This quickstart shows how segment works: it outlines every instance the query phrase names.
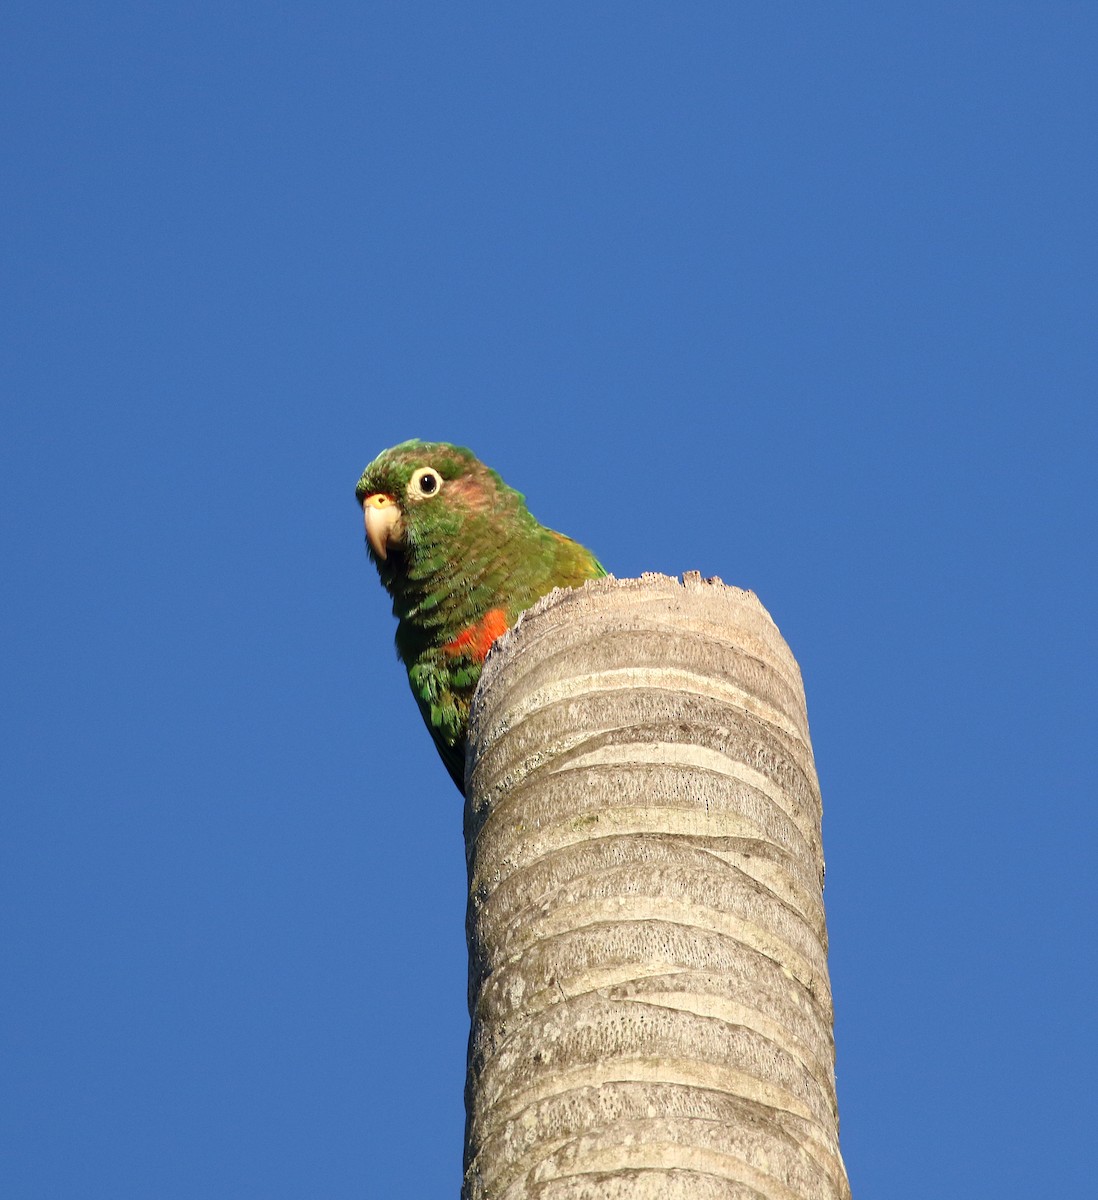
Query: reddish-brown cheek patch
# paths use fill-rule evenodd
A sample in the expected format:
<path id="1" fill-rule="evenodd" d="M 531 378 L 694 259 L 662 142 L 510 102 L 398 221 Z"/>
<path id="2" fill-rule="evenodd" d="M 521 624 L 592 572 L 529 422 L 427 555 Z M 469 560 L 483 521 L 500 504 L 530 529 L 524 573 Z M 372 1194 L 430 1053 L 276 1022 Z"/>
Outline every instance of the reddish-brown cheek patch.
<path id="1" fill-rule="evenodd" d="M 447 481 L 445 487 L 448 503 L 457 505 L 469 512 L 482 512 L 491 508 L 495 501 L 495 494 L 486 489 L 482 481 L 472 477 L 467 476 Z"/>
<path id="2" fill-rule="evenodd" d="M 505 612 L 501 609 L 492 609 L 483 618 L 468 627 L 455 638 L 441 647 L 445 652 L 453 656 L 464 655 L 479 663 L 483 662 L 495 640 L 503 634 L 508 628 Z"/>

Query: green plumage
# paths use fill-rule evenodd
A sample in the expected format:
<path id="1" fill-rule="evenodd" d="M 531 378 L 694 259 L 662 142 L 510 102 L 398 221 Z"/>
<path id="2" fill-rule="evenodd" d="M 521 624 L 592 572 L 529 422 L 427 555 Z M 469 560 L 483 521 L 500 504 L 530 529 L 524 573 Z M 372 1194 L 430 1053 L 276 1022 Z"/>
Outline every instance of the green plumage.
<path id="1" fill-rule="evenodd" d="M 367 517 L 367 548 L 391 597 L 398 622 L 396 646 L 426 724 L 455 783 L 464 792 L 464 756 L 469 708 L 490 642 L 525 610 L 556 587 L 575 587 L 607 573 L 593 555 L 578 543 L 540 525 L 527 510 L 524 498 L 464 447 L 410 440 L 380 454 L 365 470 L 356 487 L 356 497 Z"/>

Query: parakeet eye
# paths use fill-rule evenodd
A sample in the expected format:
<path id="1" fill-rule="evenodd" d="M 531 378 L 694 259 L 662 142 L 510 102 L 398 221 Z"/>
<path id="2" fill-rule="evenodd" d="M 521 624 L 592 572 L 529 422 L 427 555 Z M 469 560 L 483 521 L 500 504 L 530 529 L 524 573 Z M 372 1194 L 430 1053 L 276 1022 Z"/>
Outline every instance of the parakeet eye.
<path id="1" fill-rule="evenodd" d="M 413 473 L 409 485 L 409 494 L 413 496 L 428 497 L 435 495 L 442 487 L 442 478 L 438 472 L 432 468 L 426 467 L 418 469 Z"/>

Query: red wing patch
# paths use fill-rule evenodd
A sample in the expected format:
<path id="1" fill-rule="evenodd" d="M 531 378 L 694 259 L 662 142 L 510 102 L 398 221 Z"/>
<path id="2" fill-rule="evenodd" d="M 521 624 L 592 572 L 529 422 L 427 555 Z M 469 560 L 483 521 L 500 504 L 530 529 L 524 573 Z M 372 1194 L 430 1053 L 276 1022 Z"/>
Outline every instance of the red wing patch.
<path id="1" fill-rule="evenodd" d="M 452 640 L 443 645 L 442 649 L 451 656 L 466 655 L 479 663 L 483 662 L 495 640 L 507 630 L 508 626 L 504 609 L 492 609 L 478 621 L 468 627 Z"/>

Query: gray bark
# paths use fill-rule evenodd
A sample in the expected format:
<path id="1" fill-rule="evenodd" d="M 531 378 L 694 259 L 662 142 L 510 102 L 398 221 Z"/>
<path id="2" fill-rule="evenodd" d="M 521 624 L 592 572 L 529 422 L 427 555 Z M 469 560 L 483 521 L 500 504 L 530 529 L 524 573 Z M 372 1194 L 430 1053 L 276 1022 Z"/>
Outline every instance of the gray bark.
<path id="1" fill-rule="evenodd" d="M 555 593 L 526 614 L 490 655 L 474 705 L 467 770 L 466 842 L 469 871 L 470 1034 L 464 1197 L 468 1200 L 708 1200 L 839 1200 L 850 1195 L 838 1145 L 832 1009 L 826 958 L 820 801 L 799 668 L 772 621 L 753 594 L 690 574 L 681 582 L 663 576 L 597 581 L 577 591 Z"/>

